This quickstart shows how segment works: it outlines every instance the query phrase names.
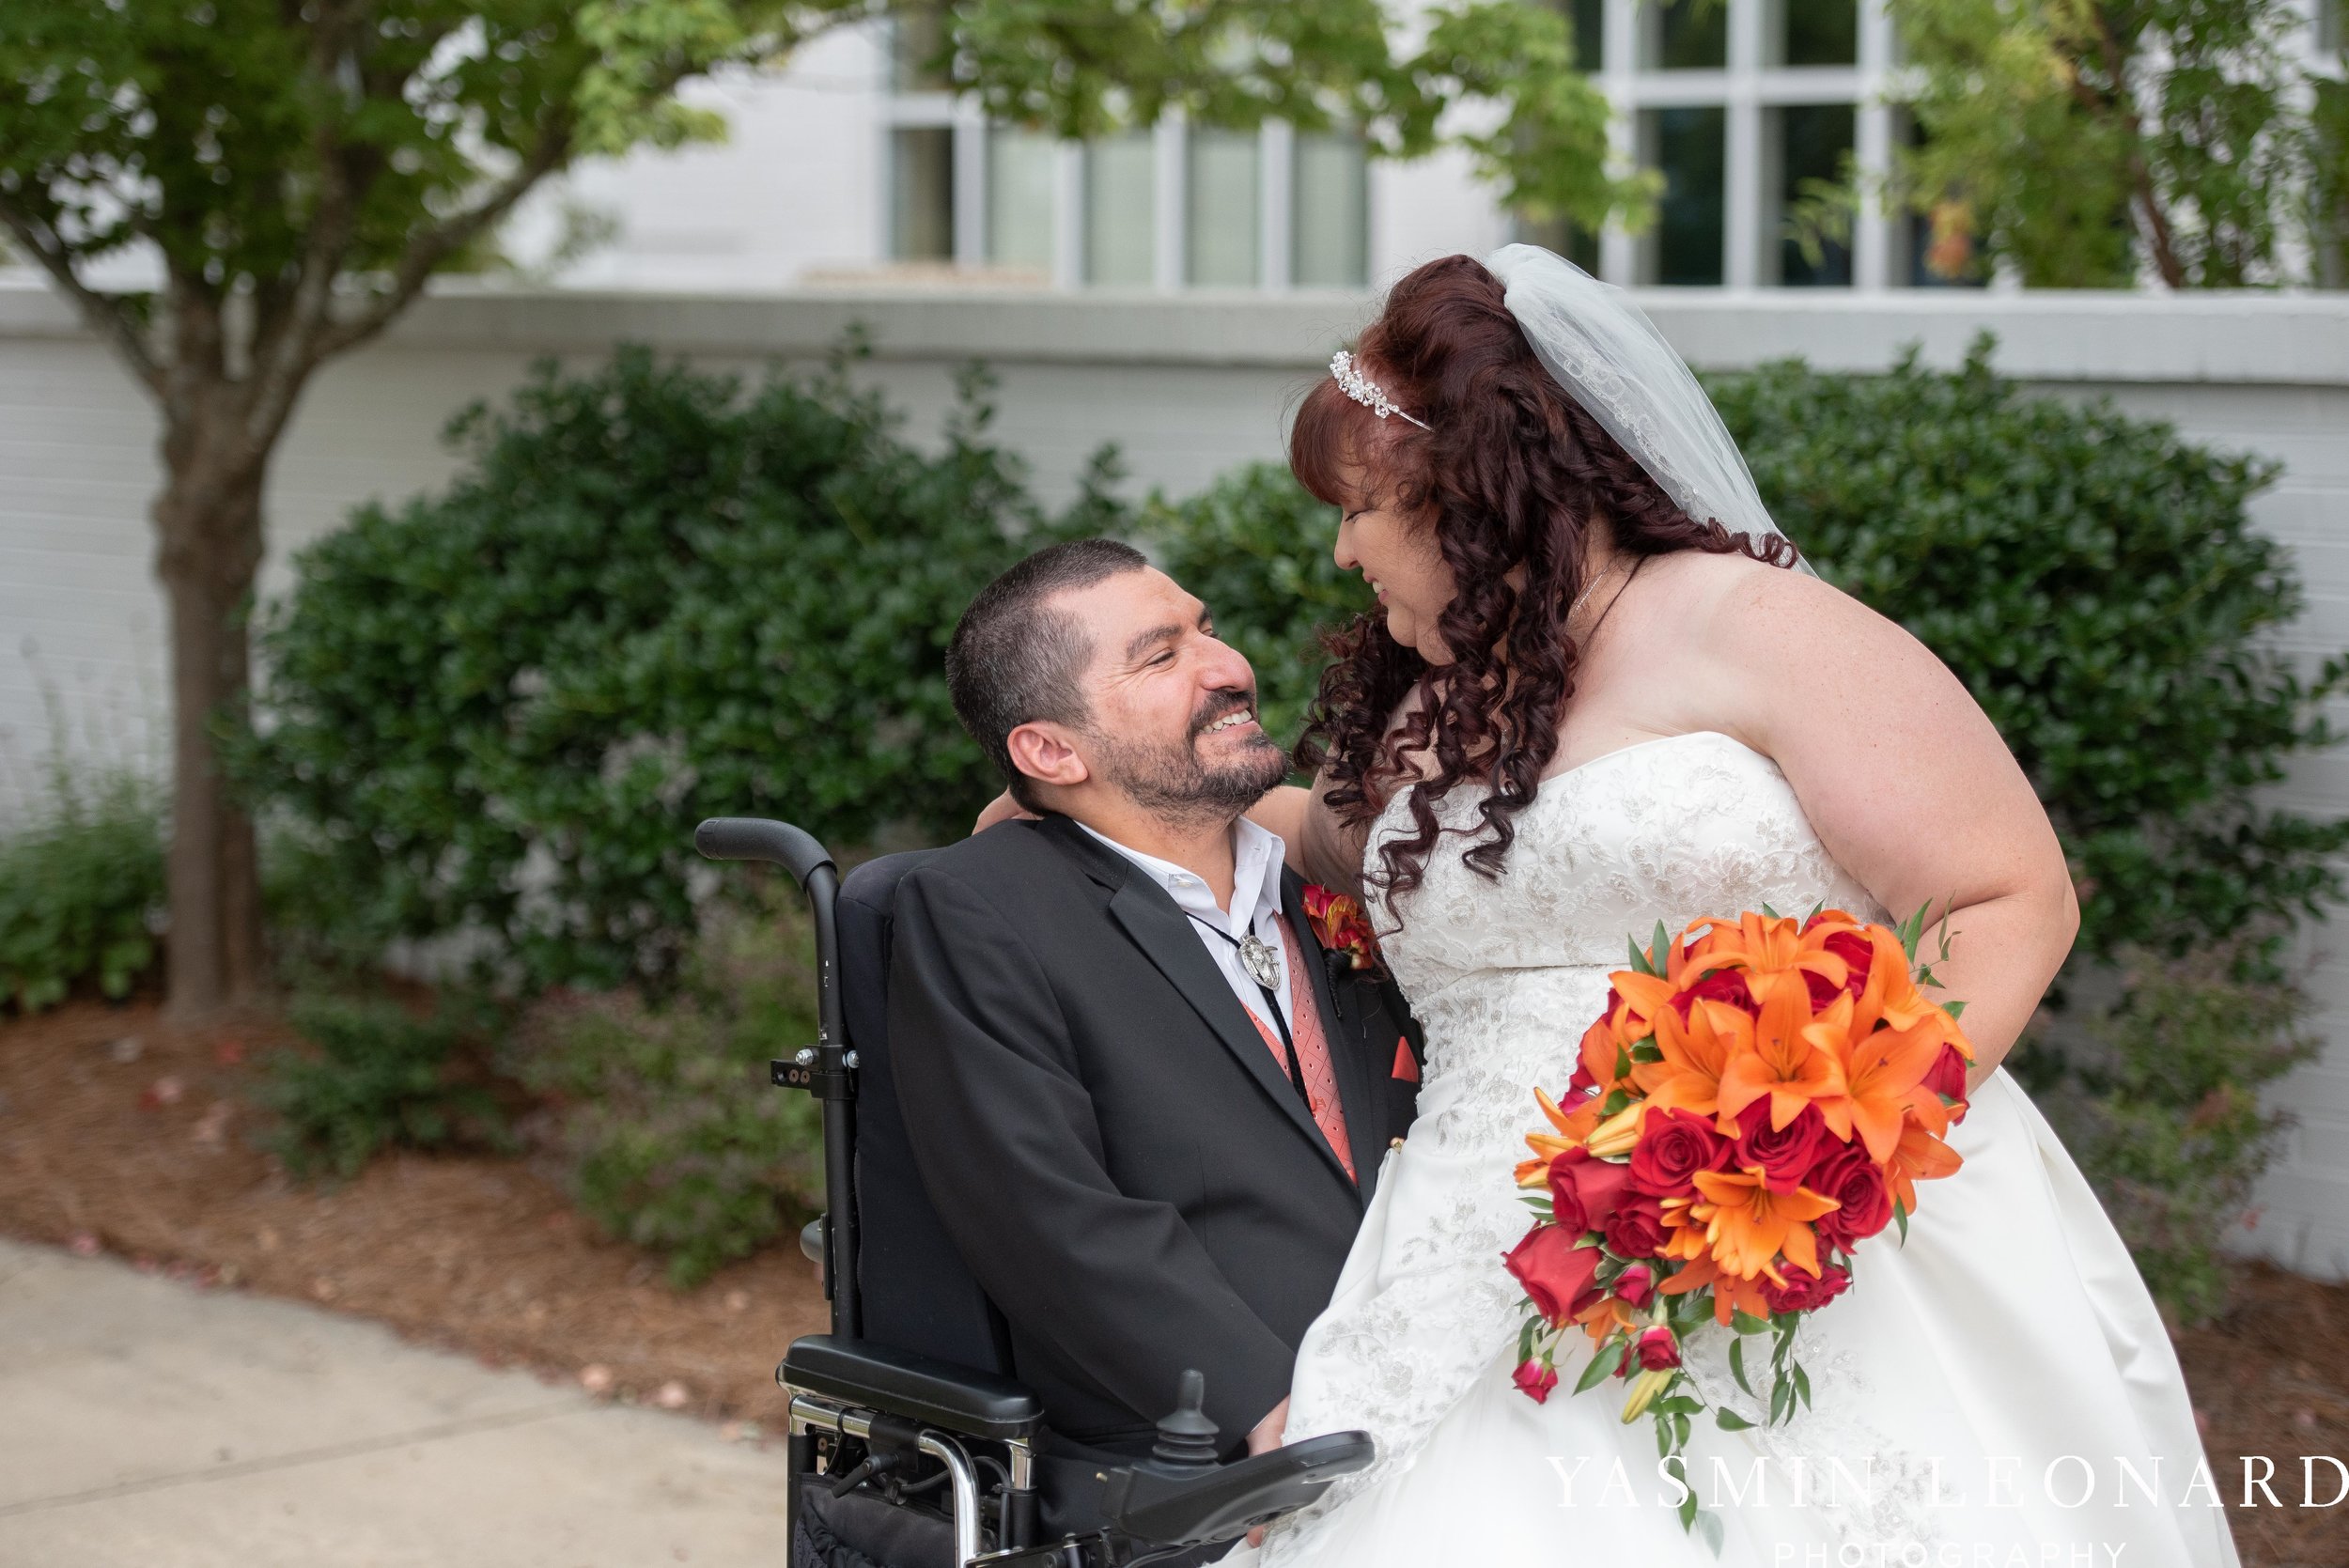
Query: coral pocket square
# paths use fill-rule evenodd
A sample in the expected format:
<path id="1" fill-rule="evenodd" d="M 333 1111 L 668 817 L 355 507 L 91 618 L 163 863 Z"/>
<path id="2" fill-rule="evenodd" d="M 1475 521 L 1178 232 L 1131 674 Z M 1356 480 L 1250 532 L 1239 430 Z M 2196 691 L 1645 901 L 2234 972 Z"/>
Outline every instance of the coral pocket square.
<path id="1" fill-rule="evenodd" d="M 1422 1080 L 1418 1064 L 1410 1050 L 1408 1039 L 1399 1035 L 1396 1054 L 1391 1075 L 1392 1079 L 1416 1083 Z"/>

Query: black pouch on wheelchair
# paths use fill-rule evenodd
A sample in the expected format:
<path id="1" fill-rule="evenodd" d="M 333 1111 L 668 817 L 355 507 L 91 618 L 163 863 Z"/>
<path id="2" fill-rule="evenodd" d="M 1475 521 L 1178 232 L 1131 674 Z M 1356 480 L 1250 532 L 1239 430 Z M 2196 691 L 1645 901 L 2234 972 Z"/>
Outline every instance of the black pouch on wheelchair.
<path id="1" fill-rule="evenodd" d="M 832 1495 L 831 1477 L 811 1473 L 794 1477 L 800 1494 L 789 1560 L 790 1568 L 956 1568 L 955 1533 L 949 1521 L 856 1490 L 839 1498 Z"/>

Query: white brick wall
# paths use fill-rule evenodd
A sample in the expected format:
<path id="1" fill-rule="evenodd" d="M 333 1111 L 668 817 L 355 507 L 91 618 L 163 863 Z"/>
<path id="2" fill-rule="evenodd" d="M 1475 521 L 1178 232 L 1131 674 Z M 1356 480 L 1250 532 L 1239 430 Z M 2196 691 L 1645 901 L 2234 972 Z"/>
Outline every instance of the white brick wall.
<path id="1" fill-rule="evenodd" d="M 879 349 L 865 372 L 908 410 L 917 437 L 935 432 L 957 364 L 982 357 L 1000 374 L 998 435 L 1032 460 L 1040 490 L 1058 499 L 1088 453 L 1105 440 L 1119 442 L 1138 483 L 1187 491 L 1243 458 L 1277 457 L 1285 411 L 1371 306 L 1358 295 L 1210 296 L 895 291 L 718 297 L 459 292 L 428 301 L 381 343 L 321 376 L 286 438 L 269 492 L 274 582 L 288 553 L 369 497 L 394 501 L 442 482 L 452 466 L 437 431 L 466 400 L 506 392 L 537 354 L 599 359 L 615 341 L 636 341 L 754 375 L 765 361 L 808 362 L 854 320 L 871 325 Z M 1732 368 L 1798 353 L 1824 368 L 1882 369 L 1906 342 L 1922 341 L 1930 363 L 1952 364 L 1983 327 L 1999 334 L 1999 368 L 2063 394 L 2108 394 L 2131 411 L 2172 419 L 2188 436 L 2280 458 L 2284 477 L 2256 504 L 2256 520 L 2297 551 L 2310 609 L 2281 643 L 2313 659 L 2349 646 L 2349 297 L 1652 292 L 1642 300 L 1666 334 L 1700 367 Z M 51 743 L 38 688 L 46 679 L 72 720 L 68 745 L 137 758 L 156 754 L 144 730 L 163 718 L 162 618 L 144 510 L 156 481 L 153 419 L 134 388 L 33 279 L 0 280 L 0 818 L 20 800 L 25 764 Z M 2288 1157 L 2266 1185 L 2246 1246 L 2313 1273 L 2349 1278 L 2349 952 L 2336 926 L 2310 940 L 2328 1054 L 2282 1086 L 2302 1121 Z M 2349 751 L 2303 764 L 2279 798 L 2310 811 L 2349 813 Z"/>

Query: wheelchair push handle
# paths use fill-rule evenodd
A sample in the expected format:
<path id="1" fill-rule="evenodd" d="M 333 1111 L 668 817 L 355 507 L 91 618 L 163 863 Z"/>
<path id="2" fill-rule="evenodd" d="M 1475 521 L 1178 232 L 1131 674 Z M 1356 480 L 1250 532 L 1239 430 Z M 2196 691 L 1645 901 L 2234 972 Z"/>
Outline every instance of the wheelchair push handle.
<path id="1" fill-rule="evenodd" d="M 723 861 L 763 861 L 785 867 L 804 890 L 817 870 L 834 868 L 832 858 L 815 837 L 794 825 L 771 819 L 742 817 L 715 817 L 701 822 L 694 833 L 694 846 L 707 859 Z"/>

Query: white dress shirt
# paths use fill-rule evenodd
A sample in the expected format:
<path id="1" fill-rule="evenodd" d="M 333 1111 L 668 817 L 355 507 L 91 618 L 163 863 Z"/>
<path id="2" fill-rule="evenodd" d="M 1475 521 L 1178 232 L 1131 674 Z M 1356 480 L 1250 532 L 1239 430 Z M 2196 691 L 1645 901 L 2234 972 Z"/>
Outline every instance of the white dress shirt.
<path id="1" fill-rule="evenodd" d="M 1183 867 L 1128 847 L 1080 822 L 1087 832 L 1134 863 L 1161 886 L 1191 920 L 1194 932 L 1243 1006 L 1278 1038 L 1283 1023 L 1266 1015 L 1264 993 L 1243 965 L 1236 942 L 1250 930 L 1271 949 L 1280 979 L 1275 991 L 1284 1011 L 1290 993 L 1288 955 L 1280 932 L 1284 840 L 1244 815 L 1234 828 L 1235 875 L 1230 914 L 1218 906 L 1206 880 Z M 1224 936 L 1196 929 L 1203 923 Z"/>

